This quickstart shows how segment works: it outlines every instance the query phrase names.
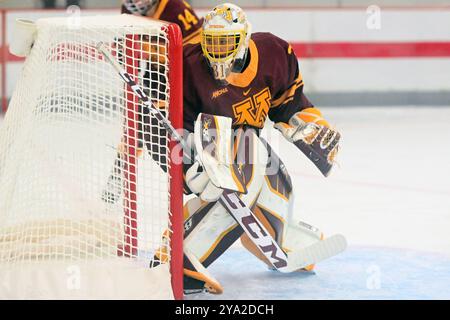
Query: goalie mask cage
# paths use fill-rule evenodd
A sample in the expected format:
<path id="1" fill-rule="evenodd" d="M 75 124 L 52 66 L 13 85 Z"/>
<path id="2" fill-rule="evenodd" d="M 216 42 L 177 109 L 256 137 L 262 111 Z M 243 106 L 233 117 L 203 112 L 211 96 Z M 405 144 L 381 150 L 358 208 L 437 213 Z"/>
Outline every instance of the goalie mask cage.
<path id="1" fill-rule="evenodd" d="M 169 23 L 128 15 L 83 18 L 75 22 L 65 18 L 40 19 L 36 23 L 35 41 L 26 61 L 0 131 L 0 298 L 67 299 L 157 299 L 182 298 L 182 191 L 181 150 L 169 138 L 166 131 L 142 106 L 114 69 L 95 48 L 102 41 L 122 66 L 148 94 L 177 129 L 182 127 L 182 42 L 179 27 Z"/>

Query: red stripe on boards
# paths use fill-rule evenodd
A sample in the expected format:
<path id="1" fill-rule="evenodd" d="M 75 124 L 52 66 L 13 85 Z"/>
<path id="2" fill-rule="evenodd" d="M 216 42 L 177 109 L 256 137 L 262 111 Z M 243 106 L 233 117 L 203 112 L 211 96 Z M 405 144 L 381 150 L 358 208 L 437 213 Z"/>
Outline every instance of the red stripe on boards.
<path id="1" fill-rule="evenodd" d="M 304 42 L 291 42 L 292 47 L 299 58 L 373 58 L 399 58 L 450 57 L 450 42 Z M 0 61 L 2 52 L 7 52 L 6 57 L 6 62 L 20 62 L 25 59 L 12 55 L 8 50 L 4 50 L 0 46 Z"/>
<path id="2" fill-rule="evenodd" d="M 450 42 L 366 42 L 321 42 L 303 43 L 297 42 L 292 44 L 293 49 L 299 58 L 408 58 L 431 57 L 450 57 Z"/>

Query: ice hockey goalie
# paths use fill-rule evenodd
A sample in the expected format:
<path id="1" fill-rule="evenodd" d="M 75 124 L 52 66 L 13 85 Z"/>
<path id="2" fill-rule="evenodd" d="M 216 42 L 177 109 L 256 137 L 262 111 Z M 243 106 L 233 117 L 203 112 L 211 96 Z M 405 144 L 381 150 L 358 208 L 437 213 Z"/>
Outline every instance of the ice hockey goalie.
<path id="1" fill-rule="evenodd" d="M 223 287 L 206 269 L 240 237 L 244 247 L 272 268 L 274 267 L 258 249 L 236 221 L 217 201 L 224 190 L 232 190 L 238 193 L 241 199 L 285 252 L 295 251 L 321 241 L 324 235 L 318 230 L 305 224 L 293 224 L 287 219 L 293 209 L 293 187 L 289 176 L 282 162 L 274 151 L 259 135 L 268 117 L 287 140 L 295 144 L 299 149 L 298 157 L 305 155 L 312 160 L 324 175 L 328 175 L 337 155 L 340 136 L 323 117 L 321 111 L 310 102 L 303 92 L 303 79 L 299 70 L 297 57 L 292 48 L 287 42 L 269 33 L 252 33 L 250 24 L 243 10 L 232 4 L 225 3 L 217 6 L 206 15 L 201 34 L 201 43 L 185 45 L 184 72 L 184 128 L 193 133 L 188 139 L 197 156 L 196 161 L 187 166 L 185 178 L 188 191 L 198 195 L 185 204 L 185 279 L 184 284 L 186 293 L 206 290 L 212 293 L 222 293 Z M 307 265 L 298 270 L 312 270 L 314 265 Z M 215 133 L 213 138 L 209 135 L 213 128 Z"/>

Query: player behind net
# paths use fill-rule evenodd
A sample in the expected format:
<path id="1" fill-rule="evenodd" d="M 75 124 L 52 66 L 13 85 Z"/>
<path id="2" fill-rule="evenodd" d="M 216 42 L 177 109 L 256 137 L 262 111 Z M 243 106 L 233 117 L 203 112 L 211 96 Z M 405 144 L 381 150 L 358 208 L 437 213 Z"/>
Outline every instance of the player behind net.
<path id="1" fill-rule="evenodd" d="M 329 173 L 338 150 L 339 135 L 323 117 L 321 111 L 312 105 L 303 92 L 304 85 L 297 58 L 291 46 L 285 41 L 269 33 L 251 33 L 251 27 L 243 10 L 235 5 L 226 3 L 217 6 L 205 16 L 200 44 L 189 44 L 185 46 L 184 69 L 184 127 L 191 133 L 188 140 L 197 153 L 196 161 L 188 168 L 185 177 L 187 186 L 197 197 L 188 201 L 185 206 L 185 233 L 184 246 L 185 252 L 184 279 L 185 293 L 207 290 L 211 293 L 222 293 L 222 286 L 206 269 L 226 251 L 240 237 L 243 246 L 273 269 L 273 266 L 243 231 L 239 224 L 217 201 L 225 188 L 239 192 L 241 199 L 265 227 L 283 250 L 288 253 L 321 241 L 324 237 L 319 230 L 304 223 L 294 223 L 287 217 L 292 216 L 294 191 L 284 165 L 267 143 L 258 136 L 268 117 L 275 123 L 275 128 L 314 162 L 325 176 Z M 312 270 L 314 265 L 307 265 L 298 270 Z M 234 164 L 227 165 L 231 157 Z"/>
<path id="2" fill-rule="evenodd" d="M 188 2 L 183 0 L 123 0 L 121 11 L 122 13 L 131 14 L 148 17 L 149 18 L 162 20 L 177 24 L 180 26 L 184 45 L 188 43 L 200 43 L 200 35 L 203 18 L 198 17 Z"/>
<path id="3" fill-rule="evenodd" d="M 181 0 L 122 0 L 121 13 L 146 17 L 152 19 L 158 19 L 177 24 L 181 30 L 184 45 L 198 43 L 200 42 L 200 35 L 203 18 L 199 18 L 188 2 Z M 162 113 L 165 114 L 166 90 L 166 72 L 165 68 L 166 62 L 161 60 L 166 59 L 163 49 L 167 44 L 161 42 L 161 38 L 156 37 L 156 39 L 142 39 L 143 60 L 140 64 L 140 72 L 142 81 L 138 84 L 143 86 L 146 93 L 159 107 Z M 138 157 L 142 156 L 145 148 L 150 157 L 166 172 L 168 163 L 165 157 L 167 144 L 165 140 L 166 132 L 157 120 L 142 110 L 138 111 Z M 109 203 L 115 203 L 120 199 L 123 183 L 122 178 L 124 163 L 125 144 L 123 142 L 118 148 L 118 153 L 112 170 L 102 194 L 102 199 Z"/>

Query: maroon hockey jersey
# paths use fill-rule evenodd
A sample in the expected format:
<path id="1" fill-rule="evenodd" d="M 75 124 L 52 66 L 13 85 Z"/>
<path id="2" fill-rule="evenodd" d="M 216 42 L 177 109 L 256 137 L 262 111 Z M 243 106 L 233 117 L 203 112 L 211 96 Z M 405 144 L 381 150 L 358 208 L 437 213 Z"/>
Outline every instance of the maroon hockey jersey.
<path id="1" fill-rule="evenodd" d="M 185 129 L 193 131 L 194 123 L 199 113 L 204 113 L 232 117 L 234 127 L 245 125 L 259 129 L 263 127 L 267 117 L 276 122 L 288 122 L 293 114 L 312 105 L 303 93 L 303 80 L 299 70 L 297 57 L 288 43 L 270 33 L 253 33 L 249 45 L 249 61 L 242 73 L 232 73 L 227 79 L 230 84 L 224 85 L 214 79 L 212 72 L 199 44 L 190 44 L 185 46 L 184 71 L 184 121 Z"/>
<path id="2" fill-rule="evenodd" d="M 200 33 L 203 22 L 203 18 L 198 18 L 188 2 L 181 0 L 161 0 L 155 12 L 151 17 L 152 18 L 178 24 L 180 27 L 182 32 L 183 44 L 192 43 L 200 43 Z M 123 4 L 121 11 L 123 13 L 130 13 Z"/>

